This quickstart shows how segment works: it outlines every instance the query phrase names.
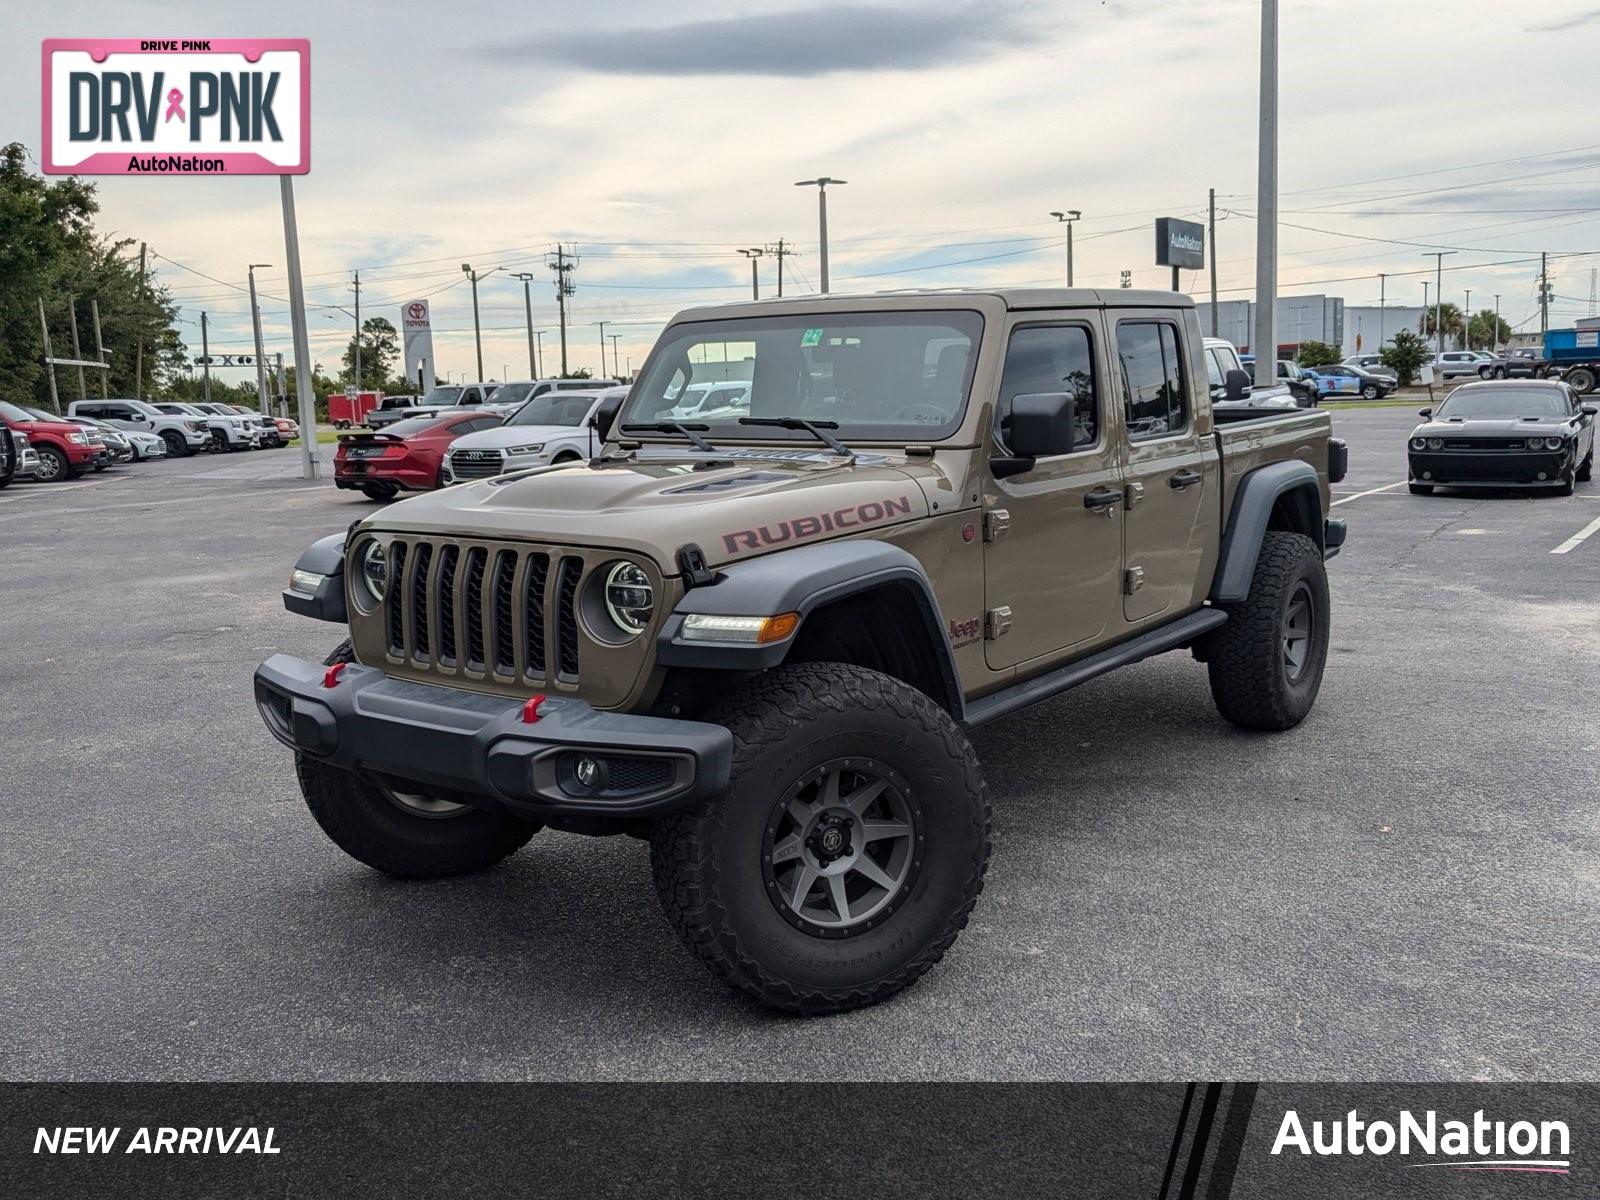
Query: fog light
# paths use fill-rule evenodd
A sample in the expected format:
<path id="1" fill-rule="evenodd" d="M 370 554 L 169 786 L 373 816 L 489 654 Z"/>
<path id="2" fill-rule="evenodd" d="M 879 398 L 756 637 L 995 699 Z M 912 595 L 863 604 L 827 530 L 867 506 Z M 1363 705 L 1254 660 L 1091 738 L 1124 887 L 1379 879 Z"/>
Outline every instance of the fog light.
<path id="1" fill-rule="evenodd" d="M 1431 471 L 1423 471 L 1423 479 L 1431 479 L 1432 475 Z"/>
<path id="2" fill-rule="evenodd" d="M 562 791 L 571 796 L 582 797 L 594 796 L 605 791 L 609 784 L 609 771 L 604 760 L 587 754 L 569 754 L 562 756 L 558 766 L 558 780 Z"/>
<path id="3" fill-rule="evenodd" d="M 1537 478 L 1540 481 L 1545 481 L 1547 477 L 1546 473 L 1542 471 L 1538 473 Z"/>
<path id="4" fill-rule="evenodd" d="M 601 774 L 601 765 L 594 759 L 586 757 L 578 760 L 574 769 L 575 776 L 579 783 L 588 788 L 593 788 Z"/>

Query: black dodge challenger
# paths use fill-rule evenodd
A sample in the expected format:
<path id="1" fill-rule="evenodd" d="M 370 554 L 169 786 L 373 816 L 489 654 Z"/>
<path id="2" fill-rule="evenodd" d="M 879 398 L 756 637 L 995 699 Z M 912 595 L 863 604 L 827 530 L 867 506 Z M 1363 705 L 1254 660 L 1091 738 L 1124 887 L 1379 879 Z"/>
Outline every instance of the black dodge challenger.
<path id="1" fill-rule="evenodd" d="M 1409 440 L 1409 490 L 1414 494 L 1431 494 L 1435 487 L 1547 487 L 1564 496 L 1572 493 L 1575 481 L 1589 481 L 1593 464 L 1596 405 L 1582 404 L 1572 389 L 1559 381 L 1509 380 L 1471 383 L 1455 388 L 1437 409 L 1419 410 L 1425 421 L 1413 430 Z"/>

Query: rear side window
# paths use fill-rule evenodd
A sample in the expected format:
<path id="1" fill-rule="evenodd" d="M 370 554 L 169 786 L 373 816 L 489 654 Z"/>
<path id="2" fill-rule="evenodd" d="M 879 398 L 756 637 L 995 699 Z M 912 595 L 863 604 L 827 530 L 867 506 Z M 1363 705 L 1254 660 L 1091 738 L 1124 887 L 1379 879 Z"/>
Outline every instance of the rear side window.
<path id="1" fill-rule="evenodd" d="M 996 417 L 1002 423 L 1016 395 L 1067 392 L 1075 398 L 1074 450 L 1092 447 L 1099 439 L 1098 401 L 1093 368 L 1092 348 L 1087 328 L 1072 325 L 1022 327 L 1014 331 L 1007 350 Z M 997 423 L 997 440 L 1004 443 Z"/>
<path id="2" fill-rule="evenodd" d="M 1126 421 L 1130 440 L 1137 441 L 1166 436 L 1182 431 L 1187 425 L 1188 401 L 1175 326 L 1160 322 L 1125 322 L 1117 326 L 1118 350 L 1127 389 Z"/>

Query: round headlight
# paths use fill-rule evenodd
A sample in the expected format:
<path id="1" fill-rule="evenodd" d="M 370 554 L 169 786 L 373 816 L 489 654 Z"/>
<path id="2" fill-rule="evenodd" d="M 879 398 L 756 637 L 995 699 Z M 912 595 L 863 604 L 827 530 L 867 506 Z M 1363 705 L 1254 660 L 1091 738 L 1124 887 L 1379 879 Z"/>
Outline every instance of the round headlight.
<path id="1" fill-rule="evenodd" d="M 1442 438 L 1431 438 L 1427 440 L 1427 448 L 1434 450 L 1438 450 L 1442 449 L 1444 444 Z"/>
<path id="2" fill-rule="evenodd" d="M 386 554 L 380 542 L 372 539 L 361 552 L 360 567 L 362 580 L 375 599 L 381 602 L 385 596 L 388 577 L 388 564 Z"/>
<path id="3" fill-rule="evenodd" d="M 1540 438 L 1530 438 L 1527 443 L 1527 449 L 1537 451 L 1542 449 L 1544 444 L 1544 439 Z"/>
<path id="4" fill-rule="evenodd" d="M 648 625 L 651 617 L 654 597 L 649 578 L 640 566 L 630 562 L 616 562 L 609 567 L 605 576 L 603 592 L 606 611 L 613 623 L 625 634 L 633 636 L 643 632 Z"/>
<path id="5" fill-rule="evenodd" d="M 1544 444 L 1547 449 L 1554 451 L 1562 449 L 1565 444 L 1564 439 L 1560 437 L 1548 437 L 1544 439 Z"/>
<path id="6" fill-rule="evenodd" d="M 1413 450 L 1421 451 L 1425 449 L 1427 444 L 1425 439 L 1421 437 L 1415 437 L 1410 440 L 1410 445 Z"/>

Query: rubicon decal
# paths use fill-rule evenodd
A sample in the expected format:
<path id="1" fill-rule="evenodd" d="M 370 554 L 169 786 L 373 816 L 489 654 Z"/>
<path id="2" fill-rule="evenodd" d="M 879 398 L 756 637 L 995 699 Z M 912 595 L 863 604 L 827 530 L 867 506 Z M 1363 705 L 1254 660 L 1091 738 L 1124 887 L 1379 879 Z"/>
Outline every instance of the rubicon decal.
<path id="1" fill-rule="evenodd" d="M 1434 1167 L 1467 1170 L 1567 1174 L 1570 1169 L 1570 1132 L 1566 1123 L 1559 1120 L 1490 1120 L 1481 1109 L 1473 1113 L 1470 1120 L 1443 1119 L 1432 1109 L 1419 1115 L 1403 1108 L 1391 1119 L 1364 1119 L 1355 1109 L 1335 1120 L 1303 1120 L 1297 1109 L 1285 1111 L 1270 1152 L 1274 1156 L 1295 1152 L 1307 1157 L 1362 1156 L 1427 1156 L 1437 1161 L 1405 1163 L 1407 1167 Z"/>
<path id="2" fill-rule="evenodd" d="M 309 171 L 309 41 L 299 39 L 47 39 L 42 54 L 43 170 L 51 174 L 300 174 Z"/>
<path id="3" fill-rule="evenodd" d="M 799 541 L 824 534 L 884 523 L 898 516 L 911 516 L 911 499 L 904 495 L 896 499 L 866 502 L 861 504 L 728 533 L 723 535 L 724 547 L 729 554 L 779 545 L 793 541 Z"/>

